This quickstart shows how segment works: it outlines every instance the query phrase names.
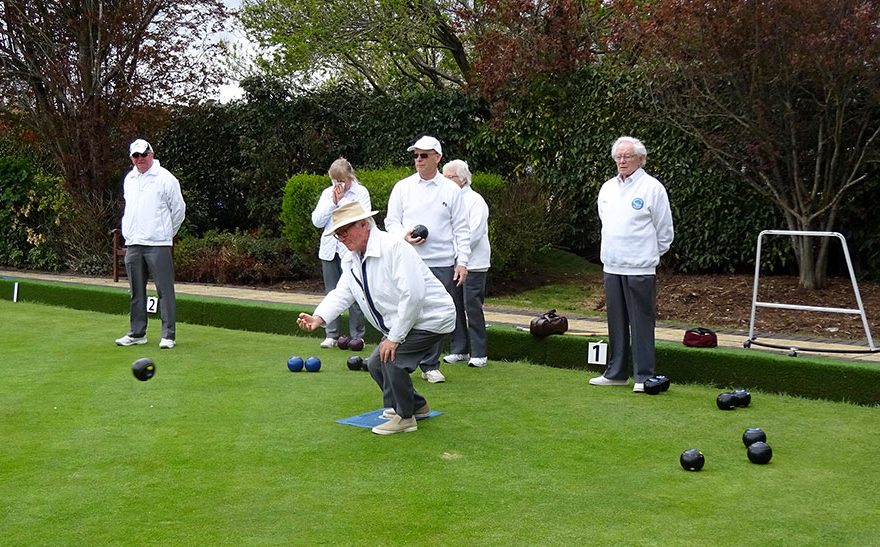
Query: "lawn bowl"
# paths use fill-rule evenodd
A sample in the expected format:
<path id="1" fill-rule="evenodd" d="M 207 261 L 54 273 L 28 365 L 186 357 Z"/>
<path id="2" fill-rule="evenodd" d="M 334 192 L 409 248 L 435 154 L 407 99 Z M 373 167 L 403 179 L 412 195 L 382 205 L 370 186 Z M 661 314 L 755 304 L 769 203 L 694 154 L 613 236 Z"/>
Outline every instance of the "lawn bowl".
<path id="1" fill-rule="evenodd" d="M 765 464 L 769 463 L 773 455 L 772 448 L 764 442 L 759 441 L 752 444 L 748 447 L 747 454 L 748 458 L 752 463 L 759 464 Z"/>
<path id="2" fill-rule="evenodd" d="M 287 366 L 290 372 L 298 372 L 302 370 L 305 363 L 303 359 L 299 356 L 291 356 L 287 362 Z"/>
<path id="3" fill-rule="evenodd" d="M 765 433 L 762 429 L 758 428 L 748 428 L 743 432 L 742 439 L 743 443 L 747 448 L 753 444 L 759 442 L 766 443 L 767 438 Z"/>
<path id="4" fill-rule="evenodd" d="M 733 394 L 725 392 L 720 394 L 716 398 L 716 403 L 717 407 L 721 410 L 736 410 L 736 404 L 735 399 Z"/>
<path id="5" fill-rule="evenodd" d="M 428 236 L 428 229 L 423 225 L 419 224 L 414 227 L 411 232 L 412 237 L 417 238 L 421 238 L 422 240 L 426 240 Z"/>
<path id="6" fill-rule="evenodd" d="M 353 371 L 357 371 L 361 370 L 363 363 L 363 359 L 359 356 L 355 355 L 348 358 L 346 363 L 349 370 Z"/>
<path id="7" fill-rule="evenodd" d="M 682 468 L 688 471 L 699 471 L 703 468 L 705 461 L 704 453 L 697 449 L 687 449 L 680 454 L 680 464 Z"/>
<path id="8" fill-rule="evenodd" d="M 337 340 L 337 347 L 344 350 L 349 348 L 349 344 L 351 340 L 351 337 L 347 336 L 340 336 Z"/>
<path id="9" fill-rule="evenodd" d="M 353 351 L 359 351 L 363 350 L 364 346 L 364 340 L 355 338 L 349 342 L 348 348 Z"/>
<path id="10" fill-rule="evenodd" d="M 321 362 L 319 358 L 315 356 L 311 356 L 306 359 L 304 364 L 305 368 L 308 372 L 318 372 L 321 367 Z"/>
<path id="11" fill-rule="evenodd" d="M 156 367 L 154 362 L 148 358 L 139 358 L 132 365 L 132 371 L 134 376 L 141 381 L 146 381 L 150 379 L 155 375 Z"/>
<path id="12" fill-rule="evenodd" d="M 654 395 L 658 394 L 662 392 L 663 382 L 656 377 L 651 377 L 644 382 L 644 392 L 647 394 Z"/>
<path id="13" fill-rule="evenodd" d="M 737 407 L 742 408 L 748 407 L 751 401 L 751 396 L 750 392 L 744 389 L 737 389 L 731 393 L 734 398 L 734 402 Z"/>

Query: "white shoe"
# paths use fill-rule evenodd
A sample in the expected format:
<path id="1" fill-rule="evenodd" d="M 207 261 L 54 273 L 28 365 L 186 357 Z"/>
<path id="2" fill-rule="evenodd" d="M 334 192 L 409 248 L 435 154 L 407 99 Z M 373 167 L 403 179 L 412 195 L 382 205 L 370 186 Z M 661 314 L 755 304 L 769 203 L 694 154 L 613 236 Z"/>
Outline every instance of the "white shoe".
<path id="1" fill-rule="evenodd" d="M 638 383 L 634 383 L 633 390 L 633 392 L 642 393 L 645 391 L 644 388 L 644 383 L 640 383 L 636 382 Z"/>
<path id="2" fill-rule="evenodd" d="M 120 346 L 142 345 L 147 343 L 148 341 L 146 336 L 140 337 L 133 337 L 127 334 L 120 338 L 115 340 L 115 343 Z"/>
<path id="3" fill-rule="evenodd" d="M 441 383 L 445 381 L 445 377 L 438 369 L 434 369 L 426 372 L 422 372 L 421 377 L 425 379 L 430 383 Z"/>
<path id="4" fill-rule="evenodd" d="M 172 349 L 175 345 L 175 340 L 163 338 L 160 340 L 159 347 L 161 349 Z"/>
<path id="5" fill-rule="evenodd" d="M 487 365 L 488 357 L 474 357 L 469 360 L 468 366 L 471 367 L 481 368 Z"/>
<path id="6" fill-rule="evenodd" d="M 589 384 L 593 385 L 602 386 L 623 386 L 628 384 L 628 380 L 615 380 L 607 378 L 603 376 L 596 377 L 589 379 Z"/>
<path id="7" fill-rule="evenodd" d="M 383 412 L 379 416 L 379 418 L 384 420 L 388 420 L 395 416 L 397 416 L 397 414 L 394 408 L 385 408 Z"/>
<path id="8" fill-rule="evenodd" d="M 323 348 L 332 348 L 337 346 L 337 340 L 333 338 L 329 337 L 327 337 L 320 343 L 320 347 Z"/>
<path id="9" fill-rule="evenodd" d="M 444 361 L 447 363 L 458 363 L 468 361 L 469 357 L 469 354 L 449 354 L 444 357 Z"/>

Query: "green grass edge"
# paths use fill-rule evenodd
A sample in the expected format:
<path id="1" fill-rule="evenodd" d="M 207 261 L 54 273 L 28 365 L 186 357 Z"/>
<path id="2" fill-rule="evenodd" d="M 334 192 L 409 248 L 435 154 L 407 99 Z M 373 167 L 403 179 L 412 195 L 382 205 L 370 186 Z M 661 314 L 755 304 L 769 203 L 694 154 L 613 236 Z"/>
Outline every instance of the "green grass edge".
<path id="1" fill-rule="evenodd" d="M 657 342 L 657 373 L 667 375 L 676 383 L 694 383 L 714 385 L 720 388 L 741 387 L 768 392 L 866 405 L 880 405 L 880 367 L 874 364 L 814 357 L 792 357 L 736 348 L 691 348 L 667 342 Z M 284 304 L 177 295 L 178 322 L 239 330 L 301 336 L 308 334 L 296 328 L 295 317 L 301 311 L 313 311 Z M 602 338 L 574 336 L 553 336 L 541 340 L 512 327 L 494 326 L 488 330 L 489 353 L 493 360 L 527 361 L 539 365 L 600 372 L 603 368 L 586 365 L 587 344 Z M 4 278 L 0 280 L 0 299 L 13 300 L 14 283 L 19 283 L 19 300 L 110 314 L 126 313 L 129 298 L 127 290 Z M 373 344 L 379 340 L 379 333 L 368 325 L 366 340 Z"/>

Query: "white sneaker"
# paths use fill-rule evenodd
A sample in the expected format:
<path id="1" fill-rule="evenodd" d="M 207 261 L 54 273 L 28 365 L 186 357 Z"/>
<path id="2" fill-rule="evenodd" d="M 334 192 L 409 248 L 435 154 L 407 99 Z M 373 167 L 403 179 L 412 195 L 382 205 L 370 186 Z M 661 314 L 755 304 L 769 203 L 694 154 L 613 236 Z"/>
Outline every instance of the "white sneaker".
<path id="1" fill-rule="evenodd" d="M 633 390 L 633 392 L 642 393 L 645 391 L 644 388 L 644 383 L 634 383 Z"/>
<path id="2" fill-rule="evenodd" d="M 468 366 L 471 367 L 481 368 L 487 365 L 488 357 L 474 357 L 469 360 Z"/>
<path id="3" fill-rule="evenodd" d="M 115 340 L 115 343 L 120 346 L 142 345 L 147 343 L 148 341 L 146 336 L 140 337 L 133 337 L 127 334 L 120 338 Z"/>
<path id="4" fill-rule="evenodd" d="M 589 379 L 589 384 L 593 385 L 604 386 L 623 386 L 628 384 L 628 380 L 615 380 L 607 378 L 603 376 L 596 377 Z"/>
<path id="5" fill-rule="evenodd" d="M 421 377 L 425 379 L 430 383 L 441 383 L 445 381 L 445 377 L 438 369 L 434 369 L 426 372 L 422 372 Z"/>
<path id="6" fill-rule="evenodd" d="M 323 348 L 332 348 L 337 346 L 337 340 L 333 338 L 329 337 L 327 337 L 320 343 L 320 347 Z"/>
<path id="7" fill-rule="evenodd" d="M 159 347 L 161 349 L 172 349 L 175 345 L 175 340 L 163 338 L 160 340 Z"/>
<path id="8" fill-rule="evenodd" d="M 469 357 L 469 354 L 449 354 L 444 357 L 444 361 L 447 363 L 458 363 L 468 361 Z"/>
<path id="9" fill-rule="evenodd" d="M 383 412 L 379 416 L 379 418 L 384 420 L 388 420 L 395 416 L 397 416 L 397 414 L 394 408 L 385 408 Z"/>

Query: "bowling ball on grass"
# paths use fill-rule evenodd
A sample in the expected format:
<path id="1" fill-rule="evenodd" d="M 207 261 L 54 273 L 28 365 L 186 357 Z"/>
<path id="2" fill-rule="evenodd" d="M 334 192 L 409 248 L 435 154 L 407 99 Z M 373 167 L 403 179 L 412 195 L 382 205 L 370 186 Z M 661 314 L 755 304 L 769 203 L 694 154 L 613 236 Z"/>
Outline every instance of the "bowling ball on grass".
<path id="1" fill-rule="evenodd" d="M 765 464 L 769 463 L 773 455 L 771 447 L 764 442 L 759 441 L 749 445 L 747 452 L 748 459 L 753 463 L 758 464 Z"/>
<path id="2" fill-rule="evenodd" d="M 349 370 L 356 371 L 361 370 L 363 363 L 363 359 L 359 356 L 354 355 L 348 358 L 346 363 Z"/>
<path id="3" fill-rule="evenodd" d="M 315 356 L 311 356 L 306 359 L 305 364 L 305 369 L 309 372 L 318 372 L 321 367 L 321 362 L 319 358 Z"/>
<path id="4" fill-rule="evenodd" d="M 298 372 L 302 370 L 304 366 L 305 362 L 300 356 L 293 356 L 288 359 L 287 365 L 288 369 L 292 372 Z"/>
<path id="5" fill-rule="evenodd" d="M 686 471 L 698 471 L 703 468 L 705 461 L 704 453 L 697 449 L 687 449 L 680 454 L 680 464 Z"/>
<path id="6" fill-rule="evenodd" d="M 132 363 L 132 371 L 134 376 L 141 381 L 146 381 L 150 379 L 155 375 L 156 367 L 154 362 L 148 358 L 140 358 Z"/>

